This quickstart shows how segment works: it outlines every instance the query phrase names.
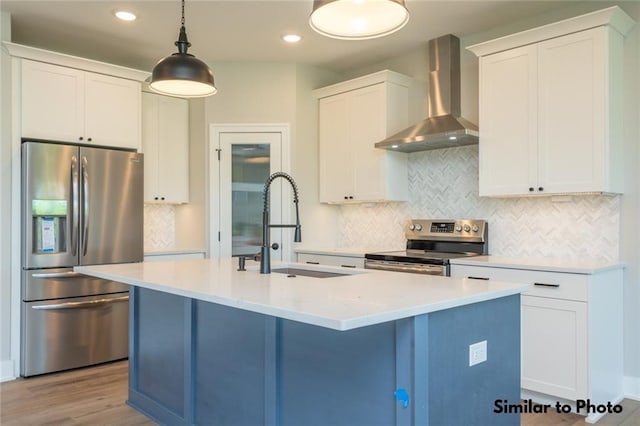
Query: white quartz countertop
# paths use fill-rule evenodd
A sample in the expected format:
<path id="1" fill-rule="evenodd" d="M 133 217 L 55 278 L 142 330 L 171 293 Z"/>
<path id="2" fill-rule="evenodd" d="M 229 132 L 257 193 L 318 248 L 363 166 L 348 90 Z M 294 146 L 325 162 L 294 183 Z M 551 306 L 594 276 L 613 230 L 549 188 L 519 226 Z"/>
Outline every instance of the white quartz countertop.
<path id="1" fill-rule="evenodd" d="M 248 267 L 246 271 L 237 271 L 237 259 L 227 258 L 197 260 L 136 263 L 74 267 L 75 271 L 89 275 L 121 282 L 131 285 L 255 312 L 337 330 L 347 330 L 428 313 L 515 294 L 526 291 L 528 286 L 520 284 L 359 269 L 349 270 L 348 275 L 329 278 L 315 278 L 298 275 L 292 278 L 283 273 L 260 274 L 256 266 Z M 298 264 L 288 266 L 319 271 L 346 272 L 344 268 Z M 287 265 L 273 263 L 272 270 Z"/>
<path id="2" fill-rule="evenodd" d="M 173 255 L 176 254 L 201 254 L 199 253 L 206 254 L 206 249 L 186 248 L 177 248 L 169 247 L 167 248 L 160 248 L 144 249 L 144 255 L 151 256 Z"/>
<path id="3" fill-rule="evenodd" d="M 532 258 L 493 256 L 474 256 L 462 258 L 452 259 L 449 262 L 454 265 L 465 265 L 470 266 L 521 269 L 542 271 L 572 273 L 579 274 L 594 274 L 613 269 L 619 269 L 624 267 L 624 263 L 618 262 L 592 261 L 580 261 L 551 258 Z"/>

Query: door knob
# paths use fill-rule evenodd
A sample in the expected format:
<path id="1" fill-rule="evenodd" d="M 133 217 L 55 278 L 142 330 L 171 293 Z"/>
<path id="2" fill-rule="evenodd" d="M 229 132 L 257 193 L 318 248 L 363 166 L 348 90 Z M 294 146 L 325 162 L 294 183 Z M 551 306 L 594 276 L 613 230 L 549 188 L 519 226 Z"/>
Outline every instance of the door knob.
<path id="1" fill-rule="evenodd" d="M 272 249 L 274 250 L 278 250 L 279 248 L 279 244 L 277 243 L 273 243 L 271 246 Z"/>

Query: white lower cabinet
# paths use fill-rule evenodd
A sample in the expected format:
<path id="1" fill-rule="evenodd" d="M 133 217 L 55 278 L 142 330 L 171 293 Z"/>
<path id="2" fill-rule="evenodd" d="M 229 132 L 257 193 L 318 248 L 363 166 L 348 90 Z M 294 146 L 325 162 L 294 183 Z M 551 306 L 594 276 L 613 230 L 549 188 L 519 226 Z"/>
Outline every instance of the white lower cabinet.
<path id="1" fill-rule="evenodd" d="M 528 268 L 457 265 L 451 267 L 451 277 L 469 278 L 469 283 L 486 283 L 486 280 L 527 283 L 532 287 L 521 296 L 521 386 L 525 397 L 538 398 L 540 402 L 563 400 L 571 402 L 590 399 L 593 404 L 617 403 L 623 397 L 622 296 L 622 268 L 616 268 L 587 271 L 583 273 L 550 271 L 539 268 Z M 592 421 L 600 415 L 583 411 L 578 414 L 589 414 Z"/>
<path id="2" fill-rule="evenodd" d="M 588 378 L 587 303 L 549 298 L 523 295 L 521 300 L 522 358 L 522 388 L 560 397 L 570 400 L 577 400 L 588 394 Z"/>
<path id="3" fill-rule="evenodd" d="M 340 255 L 335 255 L 311 253 L 297 253 L 297 263 L 304 263 L 316 265 L 321 265 L 338 266 L 348 268 L 364 268 L 364 257 L 360 256 L 356 257 Z"/>

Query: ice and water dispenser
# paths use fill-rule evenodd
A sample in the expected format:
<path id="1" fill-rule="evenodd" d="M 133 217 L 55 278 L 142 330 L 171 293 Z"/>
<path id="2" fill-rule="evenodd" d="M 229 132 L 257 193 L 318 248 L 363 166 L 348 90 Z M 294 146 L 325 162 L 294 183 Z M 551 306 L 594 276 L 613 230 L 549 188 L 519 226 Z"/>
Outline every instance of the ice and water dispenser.
<path id="1" fill-rule="evenodd" d="M 46 254 L 63 253 L 67 251 L 67 246 L 66 235 L 68 210 L 67 205 L 67 200 L 32 200 L 31 212 L 32 214 L 32 254 Z"/>

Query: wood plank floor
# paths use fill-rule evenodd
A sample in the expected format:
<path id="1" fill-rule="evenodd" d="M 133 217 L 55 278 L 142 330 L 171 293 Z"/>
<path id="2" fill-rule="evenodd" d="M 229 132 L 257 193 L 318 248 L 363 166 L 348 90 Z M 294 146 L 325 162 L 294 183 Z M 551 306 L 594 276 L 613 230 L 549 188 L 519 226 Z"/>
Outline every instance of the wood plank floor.
<path id="1" fill-rule="evenodd" d="M 128 365 L 125 360 L 93 367 L 0 383 L 0 422 L 1 426 L 14 425 L 114 425 L 122 426 L 145 425 L 156 425 L 142 414 L 125 404 L 127 396 Z"/>
<path id="2" fill-rule="evenodd" d="M 115 425 L 120 426 L 155 425 L 155 423 L 124 403 L 127 397 L 127 361 L 120 361 L 95 367 L 0 383 L 0 424 L 4 426 L 15 425 Z M 523 414 L 522 419 L 522 426 L 551 426 L 555 425 L 574 426 L 585 425 L 584 417 L 573 414 L 558 414 L 552 409 L 553 413 L 541 414 Z M 622 413 L 607 415 L 596 424 L 599 426 L 640 426 L 640 401 L 624 400 Z"/>

